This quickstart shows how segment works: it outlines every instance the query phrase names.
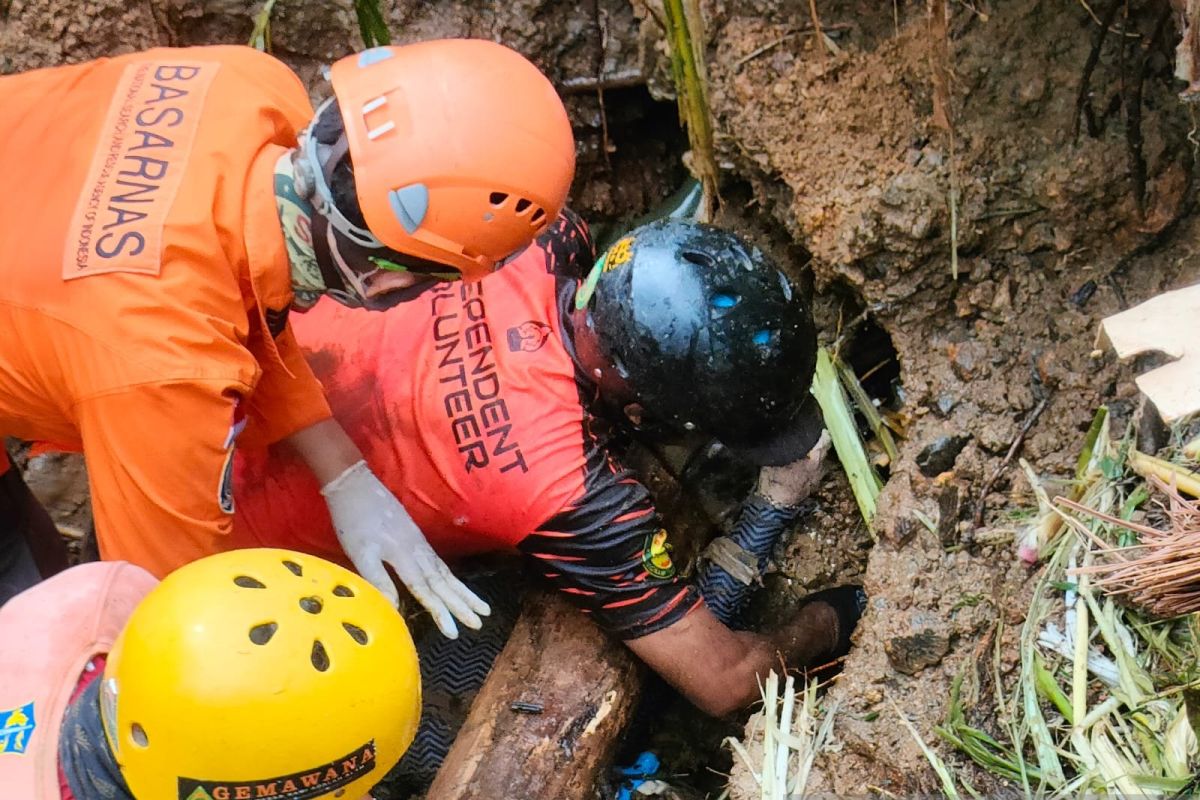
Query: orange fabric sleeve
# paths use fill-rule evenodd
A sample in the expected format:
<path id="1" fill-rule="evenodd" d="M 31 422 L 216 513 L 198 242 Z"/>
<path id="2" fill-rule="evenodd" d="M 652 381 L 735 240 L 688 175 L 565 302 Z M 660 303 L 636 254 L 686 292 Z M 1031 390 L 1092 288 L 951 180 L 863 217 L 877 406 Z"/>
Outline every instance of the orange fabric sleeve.
<path id="1" fill-rule="evenodd" d="M 285 438 L 298 431 L 331 417 L 332 413 L 321 384 L 315 376 L 304 357 L 289 323 L 275 340 L 275 345 L 286 371 L 276 362 L 264 364 L 264 369 L 254 392 L 250 397 L 247 410 L 250 422 L 242 443 L 246 448 L 261 448 Z"/>
<path id="2" fill-rule="evenodd" d="M 121 392 L 101 395 L 85 400 L 76 407 L 88 473 L 100 551 L 104 560 L 124 560 L 141 566 L 160 578 L 176 567 L 218 551 L 232 529 L 232 454 L 238 428 L 238 386 L 222 380 L 142 385 Z"/>

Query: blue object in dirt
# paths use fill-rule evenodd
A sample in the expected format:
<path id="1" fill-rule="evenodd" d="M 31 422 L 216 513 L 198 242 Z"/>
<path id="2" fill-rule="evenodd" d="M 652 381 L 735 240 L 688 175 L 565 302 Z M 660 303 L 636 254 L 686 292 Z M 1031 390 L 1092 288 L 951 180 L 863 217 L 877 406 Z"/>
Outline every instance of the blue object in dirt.
<path id="1" fill-rule="evenodd" d="M 622 783 L 617 792 L 616 800 L 632 800 L 634 791 L 659 771 L 661 764 L 656 754 L 650 751 L 645 751 L 639 755 L 633 764 L 627 767 L 620 767 L 615 770 L 618 774 L 625 776 L 627 780 Z"/>

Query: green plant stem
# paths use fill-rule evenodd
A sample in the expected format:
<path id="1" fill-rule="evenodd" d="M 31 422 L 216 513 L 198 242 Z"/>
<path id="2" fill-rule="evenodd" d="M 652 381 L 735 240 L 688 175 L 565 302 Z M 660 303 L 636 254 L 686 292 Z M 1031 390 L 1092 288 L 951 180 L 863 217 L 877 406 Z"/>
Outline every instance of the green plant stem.
<path id="1" fill-rule="evenodd" d="M 819 348 L 812 392 L 819 405 L 836 454 L 846 473 L 862 516 L 869 526 L 875 515 L 878 496 L 882 490 L 882 483 L 870 465 L 850 407 L 827 348 Z"/>
<path id="2" fill-rule="evenodd" d="M 365 47 L 369 48 L 384 45 L 391 44 L 390 32 L 384 15 L 377 0 L 354 0 L 354 6 L 359 25 L 360 31 Z"/>
<path id="3" fill-rule="evenodd" d="M 691 149 L 691 169 L 704 188 L 704 200 L 701 221 L 712 221 L 718 198 L 717 180 L 718 172 L 714 155 L 712 127 L 702 60 L 699 12 L 698 4 L 684 0 L 664 0 L 664 9 L 673 78 L 676 86 L 681 122 L 686 123 Z"/>

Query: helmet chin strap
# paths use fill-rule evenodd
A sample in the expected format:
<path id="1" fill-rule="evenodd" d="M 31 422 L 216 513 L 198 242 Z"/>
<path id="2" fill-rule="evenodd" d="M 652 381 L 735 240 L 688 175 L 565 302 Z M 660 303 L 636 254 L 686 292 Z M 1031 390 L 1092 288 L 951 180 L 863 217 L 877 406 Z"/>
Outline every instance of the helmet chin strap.
<path id="1" fill-rule="evenodd" d="M 347 258 L 367 258 L 360 251 L 356 243 L 347 241 L 320 213 L 315 213 L 312 224 L 315 257 L 325 285 L 325 294 L 341 304 L 351 308 L 360 308 L 376 311 L 386 310 L 423 292 L 429 286 L 428 281 L 420 281 L 407 288 L 390 290 L 376 296 L 369 296 L 365 281 L 376 269 L 363 273 L 354 269 Z"/>
<path id="2" fill-rule="evenodd" d="M 344 130 L 335 142 L 329 144 L 319 141 L 313 130 L 317 122 L 335 100 L 331 97 L 320 105 L 308 127 L 301 132 L 298 153 L 301 168 L 297 171 L 303 174 L 303 188 L 317 211 L 326 217 L 331 227 L 353 242 L 366 249 L 381 249 L 385 246 L 368 230 L 352 223 L 337 207 L 329 183 L 329 178 L 335 166 L 345 158 L 349 150 L 349 140 Z"/>
<path id="3" fill-rule="evenodd" d="M 331 100 L 327 100 L 318 110 L 311 125 L 301 132 L 299 145 L 294 160 L 296 189 L 313 206 L 312 231 L 315 257 L 325 286 L 325 294 L 342 304 L 354 308 L 383 309 L 395 304 L 397 298 L 391 296 L 387 302 L 368 297 L 364 279 L 378 268 L 373 264 L 357 268 L 353 261 L 368 258 L 362 251 L 388 252 L 387 248 L 369 231 L 350 222 L 335 204 L 326 173 L 346 155 L 349 145 L 344 131 L 333 145 L 319 142 L 312 129 Z"/>
<path id="4" fill-rule="evenodd" d="M 317 210 L 312 219 L 313 244 L 317 264 L 321 272 L 326 294 L 341 304 L 354 308 L 360 308 L 365 306 L 367 299 L 364 288 L 352 269 L 346 263 L 337 248 L 336 233 L 326 217 Z"/>

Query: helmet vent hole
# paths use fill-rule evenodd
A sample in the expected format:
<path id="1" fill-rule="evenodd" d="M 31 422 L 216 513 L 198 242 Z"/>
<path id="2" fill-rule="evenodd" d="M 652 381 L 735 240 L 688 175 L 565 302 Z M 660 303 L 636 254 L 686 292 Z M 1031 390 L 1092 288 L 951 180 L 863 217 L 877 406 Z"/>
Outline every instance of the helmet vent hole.
<path id="1" fill-rule="evenodd" d="M 532 206 L 532 202 L 525 198 L 520 198 L 515 205 L 515 211 L 518 215 L 523 213 Z"/>
<path id="2" fill-rule="evenodd" d="M 130 731 L 131 739 L 137 747 L 146 748 L 149 744 L 148 737 L 143 727 L 138 723 L 132 723 Z"/>
<path id="3" fill-rule="evenodd" d="M 531 225 L 537 225 L 545 216 L 545 210 L 539 207 L 535 211 L 531 217 Z"/>
<path id="4" fill-rule="evenodd" d="M 304 597 L 300 599 L 299 604 L 302 610 L 310 614 L 319 614 L 323 608 L 323 603 L 317 596 Z"/>
<path id="5" fill-rule="evenodd" d="M 314 640 L 310 658 L 312 664 L 317 671 L 324 672 L 328 670 L 330 666 L 330 660 L 321 640 Z"/>
<path id="6" fill-rule="evenodd" d="M 332 592 L 335 596 L 342 597 L 355 597 L 354 592 L 348 587 L 338 584 L 340 585 L 335 586 Z"/>
<path id="7" fill-rule="evenodd" d="M 259 580 L 248 576 L 242 575 L 234 578 L 233 581 L 238 587 L 252 589 L 262 589 L 267 587 Z"/>
<path id="8" fill-rule="evenodd" d="M 498 207 L 504 204 L 508 198 L 509 194 L 501 192 L 492 192 L 489 196 L 489 202 L 494 206 Z"/>
<path id="9" fill-rule="evenodd" d="M 753 335 L 752 339 L 755 345 L 762 346 L 766 346 L 770 344 L 775 337 L 774 332 L 767 330 L 760 330 Z"/>
<path id="10" fill-rule="evenodd" d="M 342 622 L 343 627 L 351 637 L 360 645 L 366 645 L 368 642 L 368 634 L 361 628 L 348 622 Z"/>
<path id="11" fill-rule="evenodd" d="M 303 576 L 303 570 L 301 566 L 295 562 L 289 560 L 285 560 L 281 562 L 291 573 L 298 577 Z"/>
<path id="12" fill-rule="evenodd" d="M 710 268 L 714 266 L 715 260 L 708 253 L 692 250 L 685 250 L 681 253 L 681 257 L 688 262 L 704 268 Z"/>
<path id="13" fill-rule="evenodd" d="M 740 296 L 735 293 L 726 291 L 719 291 L 712 296 L 710 303 L 713 309 L 720 310 L 727 310 L 736 306 L 740 301 Z"/>
<path id="14" fill-rule="evenodd" d="M 277 631 L 278 627 L 276 623 L 272 622 L 257 625 L 251 628 L 249 635 L 250 640 L 255 644 L 261 646 L 267 644 Z"/>

